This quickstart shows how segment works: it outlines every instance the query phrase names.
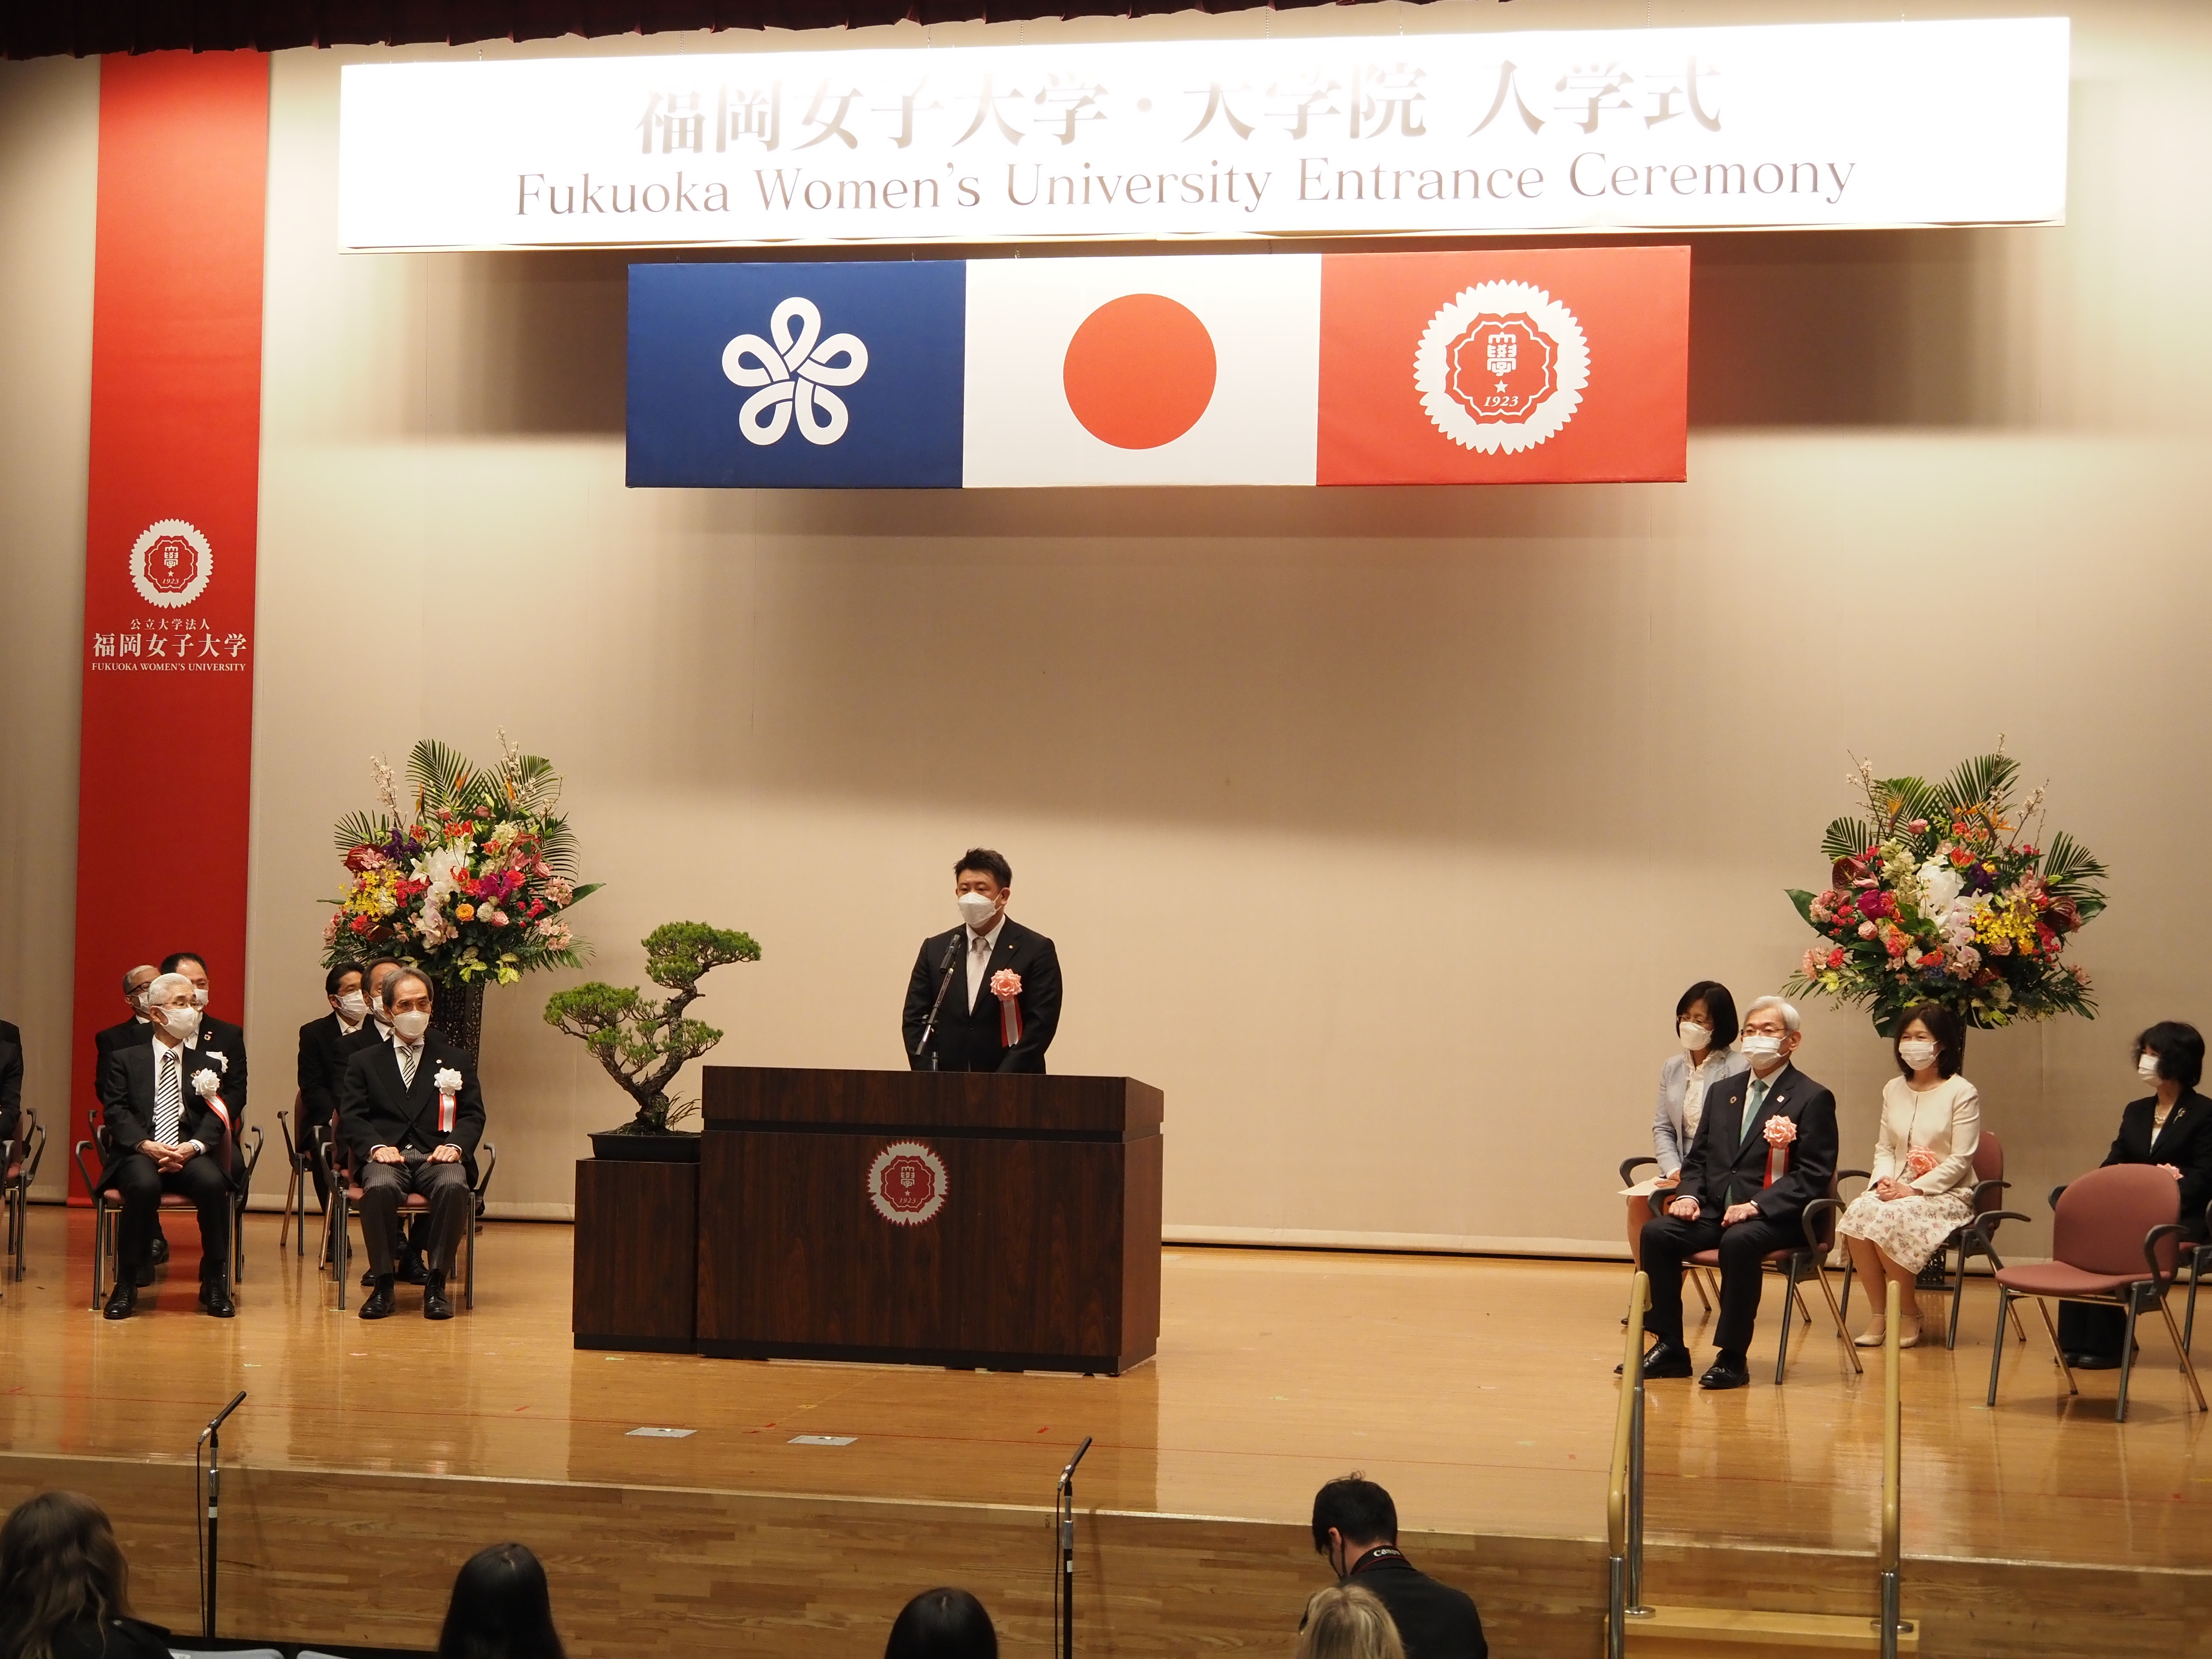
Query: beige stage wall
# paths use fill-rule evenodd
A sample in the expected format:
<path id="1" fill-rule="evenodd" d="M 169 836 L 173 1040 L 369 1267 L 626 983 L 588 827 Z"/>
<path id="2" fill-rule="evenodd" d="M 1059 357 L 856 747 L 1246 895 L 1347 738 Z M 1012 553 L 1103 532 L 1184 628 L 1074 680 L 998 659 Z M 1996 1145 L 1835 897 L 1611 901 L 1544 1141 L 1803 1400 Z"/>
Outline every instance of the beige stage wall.
<path id="1" fill-rule="evenodd" d="M 2068 827 L 2111 861 L 2112 909 L 2080 939 L 2106 1018 L 1974 1037 L 1969 1058 L 2027 1206 L 2100 1155 L 2131 1085 L 2128 1036 L 2162 1016 L 2209 1021 L 2206 710 L 2212 359 L 2203 158 L 2212 149 L 2212 9 L 2105 3 L 2077 15 L 2071 221 L 2065 229 L 1697 238 L 1689 483 L 1569 489 L 872 493 L 626 491 L 623 483 L 624 258 L 611 254 L 343 258 L 334 251 L 337 53 L 286 52 L 274 64 L 248 1018 L 268 1121 L 300 1023 L 319 1009 L 316 937 L 337 874 L 326 826 L 368 796 L 368 760 L 428 732 L 488 755 L 499 726 L 560 763 L 596 896 L 577 916 L 609 978 L 638 978 L 641 934 L 679 916 L 751 929 L 766 960 L 710 981 L 727 1063 L 896 1066 L 898 1001 L 919 939 L 950 923 L 949 860 L 971 841 L 1004 848 L 1018 870 L 1016 915 L 1058 939 L 1069 988 L 1055 1070 L 1134 1073 L 1168 1093 L 1167 1218 L 1174 1237 L 1617 1251 L 1616 1161 L 1647 1146 L 1650 1097 L 1681 984 L 1711 974 L 1747 995 L 1778 982 L 1808 940 L 1781 892 L 1820 883 L 1820 827 L 1847 806 L 1848 750 L 1894 769 L 1938 769 L 2005 733 Z M 55 1113 L 64 1083 L 96 71 L 47 62 L 0 67 L 0 1010 L 25 1024 L 33 1102 Z M 537 1014 L 555 979 L 494 994 L 483 1059 L 505 1212 L 564 1215 L 584 1132 L 621 1117 L 623 1097 Z M 1644 6 L 1522 3 L 1147 21 L 1146 33 L 1637 22 Z M 1843 1100 L 1847 1162 L 1865 1162 L 1887 1056 L 1862 1016 L 1812 1008 L 1803 1062 Z M 1894 6 L 1659 6 L 1655 21 L 1896 15 Z"/>

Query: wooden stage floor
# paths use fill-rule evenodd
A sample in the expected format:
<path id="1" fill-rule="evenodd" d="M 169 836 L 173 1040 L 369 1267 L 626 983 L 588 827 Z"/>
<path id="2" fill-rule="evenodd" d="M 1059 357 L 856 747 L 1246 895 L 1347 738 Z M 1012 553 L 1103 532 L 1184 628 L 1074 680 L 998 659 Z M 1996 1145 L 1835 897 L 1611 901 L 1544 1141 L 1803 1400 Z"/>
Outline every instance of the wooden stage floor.
<path id="1" fill-rule="evenodd" d="M 514 1535 L 623 1582 L 620 1595 L 563 1597 L 579 1654 L 696 1644 L 674 1626 L 727 1620 L 752 1651 L 870 1652 L 902 1586 L 965 1579 L 1005 1607 L 1011 1646 L 1042 1644 L 1049 1603 L 1048 1512 L 1055 1474 L 1084 1434 L 1097 1437 L 1077 1485 L 1088 1526 L 1096 1652 L 1279 1651 L 1303 1594 L 1325 1581 L 1302 1532 L 1316 1486 L 1358 1468 L 1393 1489 L 1413 1553 L 1474 1588 L 1509 1651 L 1593 1653 L 1625 1269 L 1582 1263 L 1169 1249 L 1159 1358 L 1119 1379 L 575 1352 L 567 1327 L 571 1231 L 557 1224 L 494 1224 L 483 1237 L 477 1310 L 441 1326 L 404 1310 L 379 1326 L 330 1310 L 328 1282 L 276 1243 L 276 1218 L 254 1215 L 237 1321 L 210 1322 L 193 1306 L 190 1218 L 169 1220 L 180 1262 L 131 1322 L 108 1325 L 88 1307 L 89 1217 L 46 1207 L 31 1213 L 31 1276 L 0 1302 L 0 1499 L 66 1479 L 114 1505 L 155 1617 L 194 1626 L 190 1490 L 196 1432 L 238 1388 L 251 1397 L 226 1430 L 225 1629 L 244 1634 L 429 1645 L 439 1597 L 362 1595 L 395 1577 L 441 1585 L 471 1545 Z M 2029 1637 L 2129 1608 L 2144 1653 L 2211 1652 L 2212 1467 L 2162 1329 L 2146 1335 L 2128 1425 L 2112 1422 L 2112 1373 L 2084 1377 L 2082 1399 L 2066 1403 L 2039 1330 L 2010 1349 L 1998 1408 L 1984 1407 L 1994 1293 L 1972 1287 L 1960 1347 L 1905 1355 L 1906 1601 L 1959 1606 L 1952 1640 L 1931 1604 L 1925 1652 L 2069 1651 Z M 1651 1590 L 1662 1600 L 1848 1611 L 1870 1596 L 1881 1451 L 1879 1375 L 1856 1379 L 1825 1321 L 1798 1328 L 1787 1386 L 1771 1383 L 1780 1298 L 1770 1286 L 1749 1389 L 1714 1397 L 1672 1382 L 1650 1389 Z M 744 1587 L 793 1575 L 779 1552 L 841 1564 L 802 1595 L 750 1607 Z M 729 1606 L 684 1588 L 690 1575 L 733 1587 Z M 682 1440 L 634 1437 L 641 1425 L 696 1430 Z M 837 1582 L 883 1606 L 839 1607 Z M 622 1565 L 626 1534 L 657 1569 Z M 795 1445 L 796 1435 L 854 1437 L 844 1446 Z"/>

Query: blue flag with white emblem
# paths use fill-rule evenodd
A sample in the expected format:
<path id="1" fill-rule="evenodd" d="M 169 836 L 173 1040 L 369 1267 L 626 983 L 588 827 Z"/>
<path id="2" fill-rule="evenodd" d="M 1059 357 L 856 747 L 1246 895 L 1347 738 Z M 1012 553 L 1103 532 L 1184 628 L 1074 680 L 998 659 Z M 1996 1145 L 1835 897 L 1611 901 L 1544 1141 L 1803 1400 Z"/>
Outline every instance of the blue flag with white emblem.
<path id="1" fill-rule="evenodd" d="M 632 486 L 957 488 L 962 485 L 966 265 L 952 261 L 632 265 L 629 270 L 626 483 Z"/>

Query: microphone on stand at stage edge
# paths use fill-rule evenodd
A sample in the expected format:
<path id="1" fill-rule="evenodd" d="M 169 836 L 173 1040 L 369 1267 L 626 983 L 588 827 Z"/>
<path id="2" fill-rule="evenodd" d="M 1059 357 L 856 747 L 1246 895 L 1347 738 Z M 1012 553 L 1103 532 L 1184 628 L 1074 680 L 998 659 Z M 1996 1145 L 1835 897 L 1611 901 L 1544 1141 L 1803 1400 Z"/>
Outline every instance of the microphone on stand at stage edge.
<path id="1" fill-rule="evenodd" d="M 247 1398 L 246 1391 L 241 1390 L 210 1419 L 199 1436 L 195 1447 L 196 1469 L 200 1445 L 207 1446 L 209 1455 L 206 1476 L 205 1528 L 202 1574 L 204 1635 L 212 1638 L 216 1633 L 218 1556 L 219 1496 L 219 1431 L 222 1424 Z"/>
<path id="2" fill-rule="evenodd" d="M 1060 1558 L 1055 1600 L 1055 1610 L 1060 1659 L 1073 1659 L 1073 1647 L 1074 1538 L 1075 1529 L 1073 1483 L 1074 1471 L 1093 1443 L 1092 1437 L 1085 1436 L 1059 1477 L 1055 1508 Z"/>
<path id="3" fill-rule="evenodd" d="M 914 1055 L 918 1059 L 929 1046 L 934 1033 L 939 1012 L 957 967 L 962 933 L 957 932 L 949 942 L 939 984 L 924 1032 L 917 1043 Z M 930 1051 L 931 1070 L 937 1070 L 939 1055 L 933 1049 Z"/>

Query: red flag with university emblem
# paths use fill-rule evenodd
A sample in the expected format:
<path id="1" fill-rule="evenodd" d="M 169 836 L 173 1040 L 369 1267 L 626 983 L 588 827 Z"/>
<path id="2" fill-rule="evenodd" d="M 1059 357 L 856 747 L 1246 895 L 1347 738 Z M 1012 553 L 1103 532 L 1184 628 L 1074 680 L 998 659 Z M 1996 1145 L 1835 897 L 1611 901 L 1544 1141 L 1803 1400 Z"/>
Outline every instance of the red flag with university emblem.
<path id="1" fill-rule="evenodd" d="M 1324 257 L 1322 262 L 1317 481 L 1321 485 L 1682 481 L 1686 476 L 1690 249 L 1663 246 Z"/>

